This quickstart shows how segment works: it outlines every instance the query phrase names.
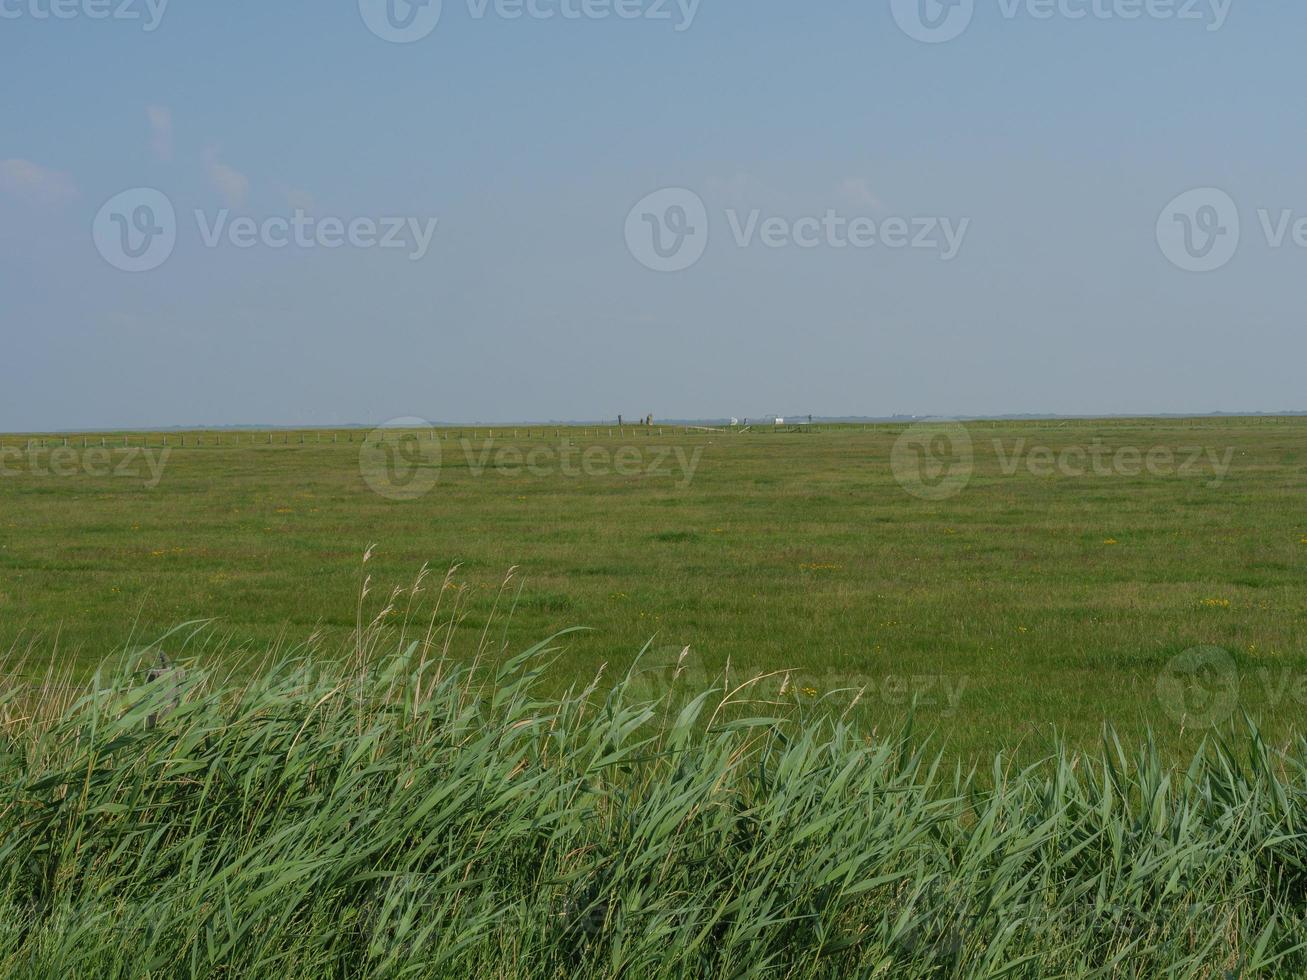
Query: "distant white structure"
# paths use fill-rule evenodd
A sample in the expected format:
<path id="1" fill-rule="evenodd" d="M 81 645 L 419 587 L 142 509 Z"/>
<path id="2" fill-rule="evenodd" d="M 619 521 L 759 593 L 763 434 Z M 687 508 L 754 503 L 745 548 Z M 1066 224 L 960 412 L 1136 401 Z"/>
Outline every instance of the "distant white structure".
<path id="1" fill-rule="evenodd" d="M 781 426 L 785 425 L 785 419 L 781 417 L 775 417 L 774 422 L 775 426 Z"/>
<path id="2" fill-rule="evenodd" d="M 733 416 L 730 420 L 730 425 L 734 427 L 739 425 L 739 420 Z"/>

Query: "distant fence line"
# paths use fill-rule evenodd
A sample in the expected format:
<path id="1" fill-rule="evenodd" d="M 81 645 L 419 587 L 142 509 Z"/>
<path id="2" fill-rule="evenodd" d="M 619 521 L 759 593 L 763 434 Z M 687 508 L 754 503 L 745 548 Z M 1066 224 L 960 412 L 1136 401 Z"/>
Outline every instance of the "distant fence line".
<path id="1" fill-rule="evenodd" d="M 258 430 L 247 432 L 146 432 L 0 437 L 0 446 L 20 445 L 26 451 L 61 447 L 80 448 L 138 447 L 143 448 L 211 448 L 249 446 L 325 445 L 362 443 L 377 431 L 399 438 L 407 432 L 430 432 L 431 440 L 508 438 L 519 439 L 576 437 L 625 439 L 640 436 L 735 434 L 897 431 L 915 423 L 911 420 L 870 423 L 748 423 L 735 426 L 647 425 L 626 426 L 466 427 L 436 429 Z M 1004 429 L 1019 426 L 1065 428 L 1135 427 L 1146 424 L 1174 425 L 1187 427 L 1307 423 L 1307 416 L 1224 416 L 1220 417 L 1021 420 L 1016 419 L 949 422 L 975 429 Z"/>
<path id="2" fill-rule="evenodd" d="M 834 426 L 775 426 L 768 425 L 755 427 L 654 426 L 491 428 L 425 429 L 265 431 L 260 432 L 160 433 L 140 432 L 106 435 L 68 435 L 26 438 L 22 444 L 25 449 L 117 447 L 164 448 L 207 448 L 252 446 L 320 445 L 362 443 L 380 431 L 383 438 L 399 438 L 406 434 L 419 432 L 433 440 L 447 441 L 452 438 L 490 439 L 507 438 L 520 439 L 577 437 L 588 438 L 607 438 L 658 437 L 669 435 L 742 434 L 746 432 L 779 432 L 844 430 L 869 431 L 873 426 L 838 425 Z"/>

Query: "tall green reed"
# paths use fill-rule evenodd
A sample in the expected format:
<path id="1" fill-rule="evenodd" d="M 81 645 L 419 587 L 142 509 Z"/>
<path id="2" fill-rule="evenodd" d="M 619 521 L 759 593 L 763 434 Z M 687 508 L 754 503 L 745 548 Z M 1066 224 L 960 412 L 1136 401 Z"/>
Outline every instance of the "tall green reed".
<path id="1" fill-rule="evenodd" d="M 0 692 L 0 975 L 27 977 L 681 977 L 1294 976 L 1306 971 L 1307 843 L 1303 836 L 1307 743 L 1274 752 L 1253 730 L 1208 744 L 1184 770 L 1165 766 L 1151 742 L 1128 748 L 1108 732 L 1096 755 L 1059 750 L 1021 769 L 998 755 L 987 773 L 947 765 L 910 732 L 870 738 L 846 718 L 818 711 L 791 691 L 764 699 L 727 677 L 709 690 L 652 692 L 639 671 L 558 692 L 550 657 L 561 637 L 514 654 L 492 626 L 467 631 L 452 573 L 428 590 L 424 571 L 413 588 L 392 591 L 374 615 L 360 602 L 357 633 L 335 657 L 308 645 L 277 650 L 254 669 L 214 673 L 212 649 L 150 679 L 157 649 L 118 659 L 86 683 L 66 678 Z"/>

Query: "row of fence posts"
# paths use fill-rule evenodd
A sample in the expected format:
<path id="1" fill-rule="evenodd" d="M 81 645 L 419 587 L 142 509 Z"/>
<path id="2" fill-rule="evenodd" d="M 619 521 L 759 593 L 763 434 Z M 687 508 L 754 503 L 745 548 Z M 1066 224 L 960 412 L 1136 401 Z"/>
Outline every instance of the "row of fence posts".
<path id="1" fill-rule="evenodd" d="M 240 433 L 228 434 L 214 433 L 207 438 L 201 434 L 184 434 L 171 435 L 145 434 L 117 436 L 83 436 L 44 438 L 28 438 L 25 451 L 63 447 L 90 448 L 97 445 L 101 448 L 123 447 L 158 448 L 215 447 L 249 445 L 291 445 L 294 437 L 298 445 L 323 444 L 324 432 L 315 431 L 311 440 L 306 433 L 281 433 L 281 440 L 276 439 L 277 433 L 250 433 L 244 441 Z M 507 429 L 460 429 L 443 431 L 431 430 L 431 439 L 446 441 L 452 437 L 479 439 L 483 430 L 492 441 L 496 432 L 507 433 Z M 650 437 L 665 435 L 665 427 L 640 426 L 616 428 L 617 437 L 623 439 L 640 434 Z M 553 429 L 554 438 L 575 433 L 584 438 L 597 437 L 601 431 L 610 439 L 614 436 L 614 428 L 580 427 L 578 434 L 576 429 Z M 741 432 L 745 429 L 713 429 L 686 426 L 672 429 L 686 435 Z M 353 443 L 356 431 L 361 435 L 360 442 L 366 441 L 368 433 L 358 430 L 330 431 L 328 443 L 339 444 L 341 434 L 345 434 L 347 443 Z M 524 438 L 547 437 L 548 430 L 526 429 Z M 820 426 L 806 426 L 807 431 L 826 431 Z M 513 429 L 513 439 L 522 438 L 522 430 Z M 750 428 L 755 432 L 771 431 L 768 427 Z M 863 426 L 861 431 L 870 431 L 870 426 Z M 396 429 L 395 434 L 402 434 L 404 430 Z M 151 438 L 159 438 L 156 445 Z"/>
<path id="2" fill-rule="evenodd" d="M 96 445 L 102 448 L 137 446 L 141 448 L 152 448 L 151 434 L 141 434 L 137 436 L 123 435 L 119 444 L 117 437 L 94 436 L 42 438 L 29 438 L 26 444 L 26 450 L 63 447 L 90 448 Z M 290 445 L 293 436 L 299 445 L 324 443 L 323 432 L 314 432 L 311 440 L 306 433 L 283 433 L 279 443 L 275 438 L 276 434 L 269 432 L 266 436 L 266 445 Z M 196 447 L 240 446 L 242 442 L 241 434 L 232 434 L 228 443 L 222 434 L 213 434 L 207 444 L 203 435 L 192 434 L 190 445 Z M 482 430 L 473 429 L 454 432 L 431 430 L 431 441 L 448 440 L 452 435 L 479 438 Z M 159 435 L 159 448 L 188 446 L 187 435 L 179 434 L 175 445 L 170 435 Z M 524 438 L 547 437 L 547 430 L 527 429 Z M 262 443 L 262 435 L 250 434 L 245 444 L 254 445 Z M 338 443 L 341 432 L 332 430 L 327 441 L 333 444 Z M 581 436 L 589 437 L 601 430 L 581 429 Z M 353 443 L 355 431 L 345 431 L 346 443 Z M 494 440 L 496 429 L 486 429 L 487 437 Z M 554 429 L 554 438 L 562 438 L 564 429 Z M 522 438 L 520 429 L 513 431 L 513 439 Z M 619 438 L 627 438 L 627 430 L 619 429 Z M 406 430 L 396 429 L 384 431 L 401 434 Z M 658 427 L 657 436 L 664 436 L 664 428 Z M 613 436 L 613 428 L 606 429 L 608 438 Z M 360 442 L 366 441 L 367 434 L 361 432 Z M 654 435 L 651 429 L 644 433 L 649 436 Z M 692 431 L 688 426 L 684 431 L 689 435 Z M 632 432 L 643 431 L 635 428 Z"/>
<path id="3" fill-rule="evenodd" d="M 158 448 L 213 447 L 249 445 L 291 445 L 293 437 L 298 445 L 330 443 L 338 444 L 343 433 L 346 444 L 355 442 L 354 435 L 358 432 L 364 442 L 369 434 L 363 430 L 330 431 L 325 441 L 323 431 L 310 433 L 249 433 L 244 441 L 241 433 L 214 433 L 207 437 L 197 433 L 190 434 L 177 434 L 175 444 L 169 434 L 156 434 Z M 89 448 L 95 445 L 105 449 L 112 446 L 153 448 L 152 433 L 119 437 L 98 436 L 28 438 L 25 450 L 54 448 L 59 446 Z M 791 427 L 762 425 L 715 429 L 703 427 L 672 427 L 673 432 L 687 435 L 734 434 L 796 431 Z M 448 441 L 451 437 L 478 439 L 483 431 L 493 440 L 497 431 L 503 434 L 510 430 L 483 429 L 431 430 L 431 439 Z M 591 438 L 603 433 L 611 439 L 614 435 L 615 428 L 577 427 L 580 429 L 553 429 L 555 439 L 578 432 L 580 437 Z M 617 436 L 624 439 L 637 434 L 665 436 L 665 426 L 616 427 Z M 857 425 L 838 425 L 834 426 L 802 425 L 799 431 L 822 432 L 833 430 L 858 431 Z M 983 420 L 963 423 L 970 427 L 1001 428 L 1012 423 L 999 420 Z M 525 438 L 547 437 L 548 429 L 525 429 Z M 1095 424 L 1095 420 L 1064 420 L 1059 424 L 1080 426 Z M 1252 418 L 1256 422 L 1288 421 L 1287 417 Z M 513 439 L 522 438 L 522 430 L 512 429 Z M 870 432 L 874 426 L 862 424 L 861 431 Z M 1194 424 L 1205 420 L 1174 420 Z M 401 435 L 404 429 L 386 430 Z"/>
<path id="4" fill-rule="evenodd" d="M 136 436 L 123 435 L 119 444 L 118 437 L 94 436 L 43 438 L 27 439 L 26 450 L 66 447 L 90 448 L 96 445 L 102 448 L 121 447 L 153 448 L 152 434 L 141 434 Z M 280 441 L 276 439 L 277 433 L 266 432 L 266 445 L 291 445 L 293 437 L 298 445 L 329 443 L 336 444 L 344 433 L 347 443 L 353 443 L 356 431 L 361 435 L 360 442 L 365 441 L 368 434 L 359 430 L 344 431 L 331 431 L 325 441 L 323 432 L 305 433 L 282 433 Z M 218 433 L 206 437 L 200 434 L 190 434 L 189 447 L 218 447 L 262 444 L 265 434 L 251 433 L 244 441 L 239 433 L 226 435 Z M 451 431 L 431 430 L 430 439 L 446 441 L 452 437 L 479 438 L 484 430 L 488 439 L 494 439 L 496 431 L 505 434 L 507 429 L 462 429 Z M 188 446 L 188 436 L 184 434 L 170 435 L 156 435 L 158 448 L 184 448 Z M 622 438 L 641 433 L 648 437 L 665 435 L 665 427 L 617 428 L 617 437 Z M 579 436 L 589 438 L 603 432 L 611 439 L 615 433 L 613 428 L 602 429 L 592 427 L 579 429 Z M 526 429 L 525 438 L 548 437 L 548 430 Z M 561 438 L 578 430 L 553 429 L 554 438 Z M 708 434 L 703 430 L 684 427 L 684 434 Z M 522 438 L 523 430 L 512 429 L 513 439 Z M 394 433 L 400 436 L 405 431 L 397 428 Z"/>
<path id="5" fill-rule="evenodd" d="M 79 438 L 83 449 L 97 445 L 101 448 L 118 447 L 117 437 L 66 436 L 50 438 L 28 438 L 25 450 L 77 446 Z M 734 428 L 677 427 L 672 430 L 688 435 L 699 434 L 783 431 L 794 431 L 790 426 L 750 426 Z M 1294 421 L 1296 416 L 1256 416 L 1248 417 L 1177 419 L 1163 421 L 1194 425 L 1212 421 L 1268 423 Z M 206 444 L 204 435 L 196 433 L 191 436 L 191 447 L 221 447 L 227 445 L 238 446 L 242 444 L 241 433 L 230 434 L 231 443 L 224 442 L 224 434 L 213 433 L 211 443 Z M 290 445 L 292 435 L 297 436 L 299 445 L 324 443 L 323 432 L 315 430 L 313 440 L 306 439 L 306 433 L 283 433 L 280 443 L 274 440 L 276 433 L 266 432 L 266 445 Z M 432 429 L 431 440 L 447 440 L 452 436 L 479 438 L 482 429 L 463 429 L 439 431 Z M 1102 420 L 1075 419 L 1059 421 L 1064 425 L 1102 425 L 1107 422 L 1132 424 L 1137 420 L 1127 419 Z M 131 435 L 122 435 L 121 446 L 125 448 L 135 445 L 141 448 L 152 448 L 150 434 L 139 434 L 133 444 Z M 822 432 L 832 430 L 857 431 L 856 425 L 819 426 L 810 424 L 798 427 L 803 431 Z M 980 420 L 962 423 L 970 427 L 1000 428 L 1013 424 L 1004 420 Z M 580 436 L 589 438 L 604 430 L 608 438 L 613 438 L 614 428 L 581 427 Z M 629 427 L 631 434 L 642 433 L 653 437 L 654 426 Z M 355 431 L 362 436 L 360 442 L 365 441 L 368 434 L 362 430 L 345 430 L 346 442 L 353 443 Z M 526 429 L 524 438 L 545 437 L 548 430 Z M 256 445 L 262 442 L 263 433 L 248 433 L 247 445 Z M 161 434 L 158 448 L 173 448 L 169 434 Z M 178 434 L 176 447 L 184 448 L 188 446 L 186 434 Z M 337 444 L 342 431 L 330 431 L 330 443 Z M 628 427 L 617 427 L 618 438 L 627 438 Z M 561 439 L 565 430 L 555 428 L 553 437 Z M 489 439 L 495 439 L 495 429 L 486 429 Z M 513 428 L 513 439 L 521 439 L 520 430 Z M 861 432 L 871 432 L 872 425 L 861 425 Z M 658 436 L 664 436 L 664 427 L 656 427 Z M 396 434 L 405 431 L 396 428 Z M 576 430 L 568 429 L 568 435 Z"/>

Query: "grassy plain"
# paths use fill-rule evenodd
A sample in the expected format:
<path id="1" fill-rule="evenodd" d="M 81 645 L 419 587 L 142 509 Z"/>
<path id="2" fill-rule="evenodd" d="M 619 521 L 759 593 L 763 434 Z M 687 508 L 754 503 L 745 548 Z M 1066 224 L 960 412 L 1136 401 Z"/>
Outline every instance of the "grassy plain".
<path id="1" fill-rule="evenodd" d="M 1081 745 L 1095 742 L 1105 720 L 1126 734 L 1152 727 L 1164 749 L 1188 752 L 1205 733 L 1204 724 L 1248 709 L 1272 739 L 1282 738 L 1307 708 L 1307 419 L 1224 419 L 969 423 L 975 473 L 955 494 L 932 502 L 904 490 L 890 462 L 902 425 L 823 427 L 816 431 L 691 432 L 678 428 L 494 429 L 439 430 L 439 469 L 428 446 L 416 463 L 430 491 L 408 500 L 373 490 L 360 469 L 362 433 L 192 433 L 169 433 L 166 461 L 160 434 L 107 434 L 104 456 L 87 456 L 103 437 L 64 436 L 6 436 L 0 491 L 0 643 L 34 672 L 49 660 L 86 668 L 128 645 L 143 645 L 179 623 L 209 616 L 232 659 L 318 634 L 325 649 L 355 629 L 363 576 L 371 579 L 365 619 L 429 562 L 434 589 L 454 563 L 464 631 L 482 631 L 495 605 L 512 612 L 506 635 L 517 649 L 574 625 L 550 679 L 559 687 L 591 678 L 604 662 L 615 676 L 649 643 L 646 665 L 666 665 L 689 647 L 683 666 L 693 687 L 729 669 L 731 678 L 790 670 L 789 682 L 815 702 L 848 705 L 845 689 L 865 689 L 854 709 L 869 726 L 896 729 L 915 697 L 918 724 L 955 750 L 978 757 L 1017 743 L 1045 748 L 1055 729 Z M 143 454 L 129 462 L 123 439 L 164 463 L 156 486 Z M 1226 651 L 1181 658 L 1195 646 Z"/>

